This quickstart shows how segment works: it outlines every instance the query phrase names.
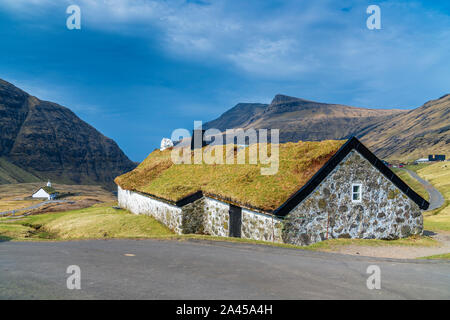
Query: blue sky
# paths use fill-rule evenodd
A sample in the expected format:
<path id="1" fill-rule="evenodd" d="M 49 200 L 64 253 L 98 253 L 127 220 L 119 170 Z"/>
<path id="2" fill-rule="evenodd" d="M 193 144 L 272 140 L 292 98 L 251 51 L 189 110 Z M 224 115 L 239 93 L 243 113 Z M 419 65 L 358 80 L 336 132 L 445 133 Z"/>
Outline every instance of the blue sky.
<path id="1" fill-rule="evenodd" d="M 169 137 L 175 128 L 192 128 L 194 120 L 210 121 L 239 102 L 254 102 L 269 103 L 275 94 L 280 93 L 317 101 L 375 108 L 412 108 L 450 92 L 450 1 L 357 1 L 201 0 L 195 1 L 93 0 L 0 0 L 0 76 L 41 99 L 53 101 L 70 108 L 79 116 L 107 136 L 113 138 L 132 160 L 141 161 L 158 145 L 162 137 Z M 66 9 L 72 3 L 81 7 L 81 30 L 67 30 L 66 25 Z M 366 26 L 366 9 L 371 3 L 381 7 L 381 30 L 369 30 Z"/>

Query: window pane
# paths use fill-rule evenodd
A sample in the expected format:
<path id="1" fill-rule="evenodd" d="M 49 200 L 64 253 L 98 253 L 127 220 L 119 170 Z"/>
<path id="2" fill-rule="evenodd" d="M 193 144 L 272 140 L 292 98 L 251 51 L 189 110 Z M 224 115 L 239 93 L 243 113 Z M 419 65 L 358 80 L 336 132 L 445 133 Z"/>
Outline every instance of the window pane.
<path id="1" fill-rule="evenodd" d="M 359 191 L 360 186 L 358 185 L 354 185 L 353 188 L 353 192 L 354 192 L 358 193 Z"/>

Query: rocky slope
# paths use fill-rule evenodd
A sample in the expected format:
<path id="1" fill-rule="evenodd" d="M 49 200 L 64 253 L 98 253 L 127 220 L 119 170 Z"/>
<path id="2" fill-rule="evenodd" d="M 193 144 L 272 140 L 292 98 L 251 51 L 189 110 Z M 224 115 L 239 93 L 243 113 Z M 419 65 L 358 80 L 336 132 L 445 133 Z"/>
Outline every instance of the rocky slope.
<path id="1" fill-rule="evenodd" d="M 280 129 L 280 141 L 284 142 L 301 140 L 308 141 L 313 141 L 329 139 L 346 139 L 352 136 L 357 136 L 381 158 L 403 160 L 412 160 L 436 153 L 450 155 L 450 95 L 446 95 L 437 100 L 433 100 L 416 109 L 410 110 L 394 110 L 360 108 L 336 104 L 321 103 L 283 95 L 276 95 L 269 105 L 259 104 L 239 104 L 225 113 L 217 119 L 206 123 L 205 128 L 217 128 L 223 131 L 228 128 Z"/>
<path id="2" fill-rule="evenodd" d="M 94 128 L 76 116 L 71 110 L 54 103 L 40 100 L 30 95 L 11 84 L 0 79 L 0 157 L 41 179 L 50 179 L 62 183 L 89 184 L 101 184 L 113 189 L 113 179 L 117 176 L 134 168 L 135 164 L 130 161 L 114 141 L 104 136 Z"/>
<path id="3" fill-rule="evenodd" d="M 362 141 L 375 152 L 378 156 L 387 158 L 412 160 L 422 157 L 427 157 L 428 154 L 445 154 L 450 158 L 450 93 L 438 99 L 429 101 L 420 107 L 387 120 L 372 127 L 370 131 L 361 134 Z"/>
<path id="4" fill-rule="evenodd" d="M 280 142 L 305 140 L 316 141 L 330 139 L 345 139 L 370 128 L 396 115 L 405 113 L 401 110 L 367 109 L 335 104 L 320 103 L 283 95 L 276 95 L 269 105 L 257 104 L 239 104 L 225 113 L 216 120 L 206 123 L 204 127 L 209 128 L 217 128 L 221 130 L 228 128 L 247 128 L 264 129 L 269 128 L 280 129 Z"/>

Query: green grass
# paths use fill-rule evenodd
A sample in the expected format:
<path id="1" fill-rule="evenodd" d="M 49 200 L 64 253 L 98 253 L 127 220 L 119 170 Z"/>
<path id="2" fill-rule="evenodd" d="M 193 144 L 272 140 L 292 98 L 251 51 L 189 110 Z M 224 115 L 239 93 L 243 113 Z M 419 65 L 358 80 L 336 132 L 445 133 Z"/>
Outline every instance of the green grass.
<path id="1" fill-rule="evenodd" d="M 171 159 L 171 150 L 160 151 L 155 150 L 134 170 L 119 177 L 115 180 L 118 185 L 127 190 L 134 190 L 149 194 L 169 200 L 176 201 L 200 190 L 207 194 L 214 195 L 247 206 L 269 211 L 277 208 L 310 179 L 323 165 L 342 145 L 344 141 L 329 140 L 318 142 L 309 142 L 287 143 L 279 145 L 279 171 L 273 175 L 261 175 L 261 168 L 267 168 L 269 164 L 249 164 L 247 159 L 246 164 L 231 165 L 227 164 L 174 164 Z M 230 149 L 229 158 L 237 157 L 241 154 L 247 157 L 252 146 L 236 152 Z M 216 151 L 221 150 L 224 146 L 217 146 Z M 223 155 L 224 159 L 228 153 L 224 151 Z M 267 149 L 271 150 L 271 146 Z"/>
<path id="2" fill-rule="evenodd" d="M 15 165 L 8 161 L 4 158 L 0 156 L 0 184 L 16 183 L 27 182 L 35 182 L 40 180 L 39 178 Z"/>
<path id="3" fill-rule="evenodd" d="M 450 259 L 450 253 L 444 253 L 446 254 L 442 254 L 434 255 L 425 257 L 421 257 L 418 259 Z"/>
<path id="4" fill-rule="evenodd" d="M 165 236 L 173 234 L 169 229 L 151 217 L 143 215 L 134 215 L 124 210 L 118 210 L 100 205 L 84 209 L 70 211 L 57 213 L 53 213 L 30 216 L 20 220 L 12 221 L 5 218 L 0 219 L 0 239 L 7 240 L 38 240 L 42 239 L 61 240 L 84 239 L 125 238 L 143 238 Z"/>
<path id="5" fill-rule="evenodd" d="M 406 238 L 403 238 L 395 240 L 366 239 L 331 239 L 313 244 L 307 247 L 312 249 L 330 251 L 332 251 L 338 247 L 351 245 L 356 246 L 371 246 L 375 247 L 386 246 L 414 246 L 427 247 L 436 246 L 440 243 L 430 237 L 424 236 L 415 236 L 417 235 Z"/>
<path id="6" fill-rule="evenodd" d="M 423 198 L 428 201 L 429 199 L 429 195 L 425 188 L 424 188 L 422 184 L 412 177 L 407 171 L 396 168 L 392 169 L 397 176 L 398 176 L 411 188 Z"/>
<path id="7" fill-rule="evenodd" d="M 405 168 L 409 170 L 413 171 L 417 173 L 420 170 L 427 167 L 433 163 L 419 163 L 421 164 L 413 165 L 406 165 Z"/>
<path id="8" fill-rule="evenodd" d="M 445 199 L 445 203 L 442 207 L 432 211 L 424 213 L 424 228 L 427 230 L 438 231 L 442 230 L 445 231 L 450 231 L 450 162 L 438 162 L 433 164 L 424 166 L 416 172 L 417 174 L 429 182 L 442 193 Z"/>

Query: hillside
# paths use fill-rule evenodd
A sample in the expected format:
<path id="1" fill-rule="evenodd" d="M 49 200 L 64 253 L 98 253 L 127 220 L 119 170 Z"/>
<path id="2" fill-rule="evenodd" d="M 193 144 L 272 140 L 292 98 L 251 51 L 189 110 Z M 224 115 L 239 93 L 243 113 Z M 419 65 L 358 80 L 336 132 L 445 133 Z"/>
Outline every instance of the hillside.
<path id="1" fill-rule="evenodd" d="M 51 179 L 57 182 L 71 184 L 100 184 L 113 189 L 113 179 L 117 176 L 134 168 L 135 164 L 131 162 L 113 140 L 106 137 L 91 126 L 79 118 L 70 110 L 55 103 L 40 100 L 30 95 L 11 84 L 0 79 L 0 155 L 6 163 L 10 163 L 29 173 L 28 178 L 21 172 L 23 179 L 14 179 L 20 182 L 33 182 L 33 176 L 42 180 Z M 9 180 L 5 178 L 2 183 Z"/>
<path id="2" fill-rule="evenodd" d="M 280 142 L 313 141 L 332 139 L 342 140 L 356 135 L 360 132 L 385 121 L 395 115 L 405 113 L 401 110 L 367 109 L 335 104 L 320 103 L 283 95 L 276 95 L 269 105 L 257 104 L 239 104 L 215 120 L 205 123 L 204 128 L 217 128 L 221 130 L 228 128 L 253 128 L 257 129 L 274 128 L 280 129 Z"/>
<path id="3" fill-rule="evenodd" d="M 420 107 L 387 120 L 375 126 L 368 132 L 362 135 L 361 140 L 379 156 L 392 159 L 412 160 L 436 153 L 450 155 L 450 95 L 446 95 L 438 99 L 430 101 Z"/>
<path id="4" fill-rule="evenodd" d="M 40 179 L 19 167 L 9 162 L 5 159 L 0 157 L 0 184 L 5 184 L 29 182 L 36 182 L 40 181 Z"/>
<path id="5" fill-rule="evenodd" d="M 225 113 L 217 119 L 206 123 L 205 128 L 217 128 L 223 131 L 228 128 L 280 129 L 280 142 L 315 141 L 331 139 L 345 139 L 351 136 L 356 136 L 381 158 L 395 160 L 414 160 L 432 153 L 443 153 L 450 157 L 450 94 L 429 102 L 416 109 L 411 110 L 381 109 L 368 109 L 335 104 L 320 103 L 283 95 L 276 95 L 269 105 L 259 104 L 239 104 Z"/>

